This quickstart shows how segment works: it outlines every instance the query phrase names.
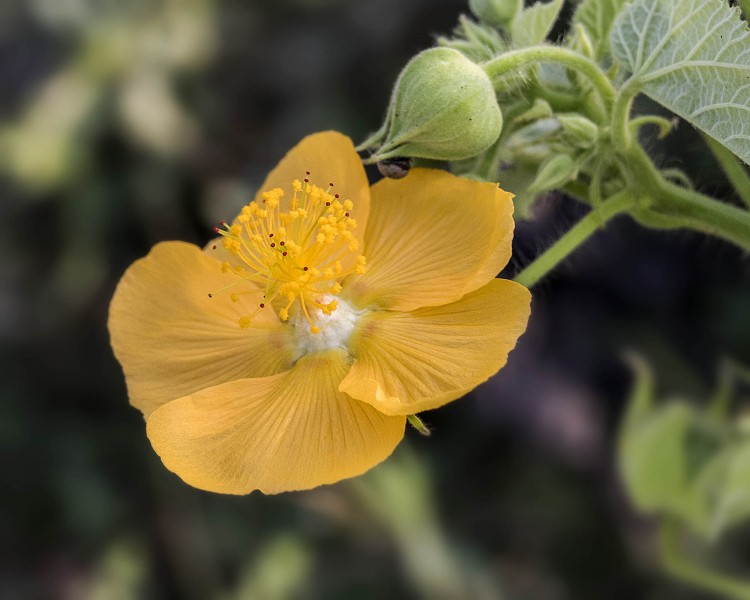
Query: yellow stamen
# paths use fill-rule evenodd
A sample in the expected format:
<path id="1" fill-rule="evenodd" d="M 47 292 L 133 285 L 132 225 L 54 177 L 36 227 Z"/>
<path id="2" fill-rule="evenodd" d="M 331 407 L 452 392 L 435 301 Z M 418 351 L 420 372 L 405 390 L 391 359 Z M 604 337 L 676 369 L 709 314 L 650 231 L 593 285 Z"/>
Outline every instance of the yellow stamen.
<path id="1" fill-rule="evenodd" d="M 360 245 L 353 233 L 358 223 L 353 216 L 354 204 L 350 199 L 341 200 L 337 194 L 331 194 L 333 183 L 326 190 L 310 182 L 308 172 L 303 181 L 295 180 L 291 182 L 292 198 L 284 203 L 284 189 L 276 188 L 262 192 L 260 202 L 254 201 L 245 206 L 232 224 L 223 224 L 223 228 L 216 231 L 223 236 L 224 247 L 243 265 L 232 267 L 228 261 L 222 264 L 222 271 L 234 273 L 239 279 L 219 291 L 243 282 L 252 282 L 255 290 L 231 294 L 231 300 L 236 303 L 244 293 L 257 293 L 258 287 L 265 290 L 265 302 L 273 306 L 282 321 L 289 320 L 289 310 L 296 304 L 307 320 L 312 334 L 320 331 L 309 311 L 309 306 L 327 315 L 336 310 L 338 304 L 335 300 L 326 302 L 322 299 L 325 294 L 336 295 L 343 289 L 339 281 L 351 273 L 364 273 L 366 261 L 364 256 L 357 256 L 355 260 L 346 260 Z M 240 328 L 248 328 L 258 310 L 239 319 Z M 344 269 L 342 261 L 352 265 Z"/>

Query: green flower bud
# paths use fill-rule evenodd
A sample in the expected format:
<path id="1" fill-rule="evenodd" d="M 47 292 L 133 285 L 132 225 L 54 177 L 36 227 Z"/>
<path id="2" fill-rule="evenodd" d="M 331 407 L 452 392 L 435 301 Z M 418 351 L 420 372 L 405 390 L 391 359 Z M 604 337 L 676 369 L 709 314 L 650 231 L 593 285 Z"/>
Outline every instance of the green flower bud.
<path id="1" fill-rule="evenodd" d="M 558 154 L 550 157 L 541 164 L 537 173 L 536 177 L 528 189 L 531 193 L 539 193 L 548 190 L 558 188 L 575 177 L 578 168 L 576 163 L 572 157 L 566 154 Z"/>
<path id="2" fill-rule="evenodd" d="M 599 139 L 599 129 L 597 125 L 588 119 L 577 114 L 564 115 L 560 113 L 557 118 L 563 130 L 566 139 L 574 145 L 580 148 L 589 148 Z"/>
<path id="3" fill-rule="evenodd" d="M 526 123 L 538 120 L 552 117 L 553 111 L 549 103 L 545 99 L 536 98 L 532 106 L 532 107 L 522 113 L 513 119 L 513 123 Z"/>
<path id="4" fill-rule="evenodd" d="M 472 13 L 483 22 L 490 25 L 501 26 L 512 21 L 521 9 L 523 5 L 523 0 L 469 0 L 469 6 Z"/>
<path id="5" fill-rule="evenodd" d="M 360 150 L 373 147 L 377 148 L 368 162 L 376 162 L 395 157 L 441 160 L 459 160 L 473 157 L 485 150 L 497 140 L 502 128 L 502 116 L 491 81 L 482 68 L 457 51 L 449 48 L 432 48 L 417 55 L 404 68 L 395 84 L 385 123 L 381 130 L 359 147 Z"/>

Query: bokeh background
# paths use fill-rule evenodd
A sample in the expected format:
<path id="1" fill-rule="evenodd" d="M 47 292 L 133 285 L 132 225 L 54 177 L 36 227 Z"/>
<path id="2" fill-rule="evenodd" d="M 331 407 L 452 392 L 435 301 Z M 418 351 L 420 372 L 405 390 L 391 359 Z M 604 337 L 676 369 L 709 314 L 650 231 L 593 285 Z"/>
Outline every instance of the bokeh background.
<path id="1" fill-rule="evenodd" d="M 730 245 L 695 234 L 646 232 L 626 218 L 612 223 L 534 290 L 532 320 L 505 370 L 464 399 L 423 417 L 434 429 L 430 439 L 411 432 L 391 459 L 361 478 L 307 492 L 274 496 L 227 497 L 194 490 L 163 468 L 148 442 L 140 413 L 128 405 L 123 377 L 109 347 L 106 324 L 109 299 L 124 269 L 161 240 L 179 239 L 204 244 L 218 220 L 231 218 L 285 151 L 308 133 L 334 127 L 358 140 L 379 126 L 397 71 L 436 35 L 448 33 L 466 7 L 463 0 L 25 0 L 0 0 L 0 447 L 2 482 L 0 525 L 0 598 L 294 598 L 665 599 L 702 597 L 659 576 L 651 521 L 631 509 L 617 475 L 614 458 L 617 425 L 632 380 L 621 353 L 634 349 L 652 361 L 663 392 L 705 403 L 723 355 L 750 363 L 750 269 L 746 258 Z M 518 223 L 514 259 L 504 275 L 510 277 L 584 213 L 571 200 L 552 194 L 535 207 L 536 221 Z M 722 174 L 690 127 L 683 124 L 664 146 L 651 146 L 667 165 L 685 167 L 704 191 L 733 200 Z M 719 549 L 723 564 L 750 571 L 747 533 L 738 533 Z"/>

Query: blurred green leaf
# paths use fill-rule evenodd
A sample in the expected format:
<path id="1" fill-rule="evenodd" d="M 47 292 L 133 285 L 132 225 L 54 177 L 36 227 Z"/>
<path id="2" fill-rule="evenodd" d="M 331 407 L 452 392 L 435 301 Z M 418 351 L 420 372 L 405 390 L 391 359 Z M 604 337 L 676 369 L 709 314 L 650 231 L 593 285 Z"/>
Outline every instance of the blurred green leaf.
<path id="1" fill-rule="evenodd" d="M 705 508 L 702 499 L 693 491 L 691 479 L 694 472 L 690 463 L 687 452 L 695 416 L 693 410 L 685 404 L 674 402 L 647 416 L 629 421 L 621 442 L 619 459 L 623 478 L 632 500 L 637 507 L 645 512 L 652 513 L 666 512 L 680 517 L 697 529 L 701 529 L 705 520 Z"/>
<path id="2" fill-rule="evenodd" d="M 565 0 L 553 0 L 548 3 L 539 2 L 525 9 L 517 15 L 513 23 L 512 36 L 514 46 L 519 47 L 536 45 L 544 41 L 554 26 Z"/>
<path id="3" fill-rule="evenodd" d="M 724 460 L 724 475 L 721 481 L 715 482 L 716 503 L 712 511 L 711 524 L 711 536 L 717 538 L 729 528 L 742 522 L 750 517 L 750 441 L 746 441 L 731 451 Z"/>
<path id="4" fill-rule="evenodd" d="M 588 39 L 592 45 L 595 59 L 601 60 L 609 54 L 609 37 L 612 26 L 616 17 L 624 5 L 626 0 L 583 0 L 577 7 L 573 16 L 571 32 L 578 23 L 583 27 Z"/>
<path id="5" fill-rule="evenodd" d="M 277 536 L 262 548 L 256 560 L 249 565 L 235 592 L 229 595 L 228 599 L 241 600 L 251 598 L 262 598 L 270 600 L 281 600 L 291 598 L 304 597 L 303 591 L 310 576 L 312 564 L 312 555 L 301 536 L 285 533 Z"/>

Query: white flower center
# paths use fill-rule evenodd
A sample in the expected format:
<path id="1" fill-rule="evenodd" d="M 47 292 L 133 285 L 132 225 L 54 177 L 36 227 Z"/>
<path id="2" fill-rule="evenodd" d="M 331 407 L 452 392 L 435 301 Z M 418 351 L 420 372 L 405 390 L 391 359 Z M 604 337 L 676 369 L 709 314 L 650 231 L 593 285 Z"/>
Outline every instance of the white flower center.
<path id="1" fill-rule="evenodd" d="M 309 353 L 338 348 L 346 349 L 347 344 L 360 317 L 364 314 L 365 310 L 357 310 L 344 300 L 336 297 L 337 305 L 336 310 L 327 315 L 319 309 L 314 309 L 314 319 L 320 326 L 319 334 L 311 332 L 308 320 L 302 312 L 298 311 L 293 319 L 292 324 L 295 330 L 295 343 L 296 347 L 295 360 Z M 321 298 L 321 303 L 325 304 L 333 300 L 334 296 L 327 294 Z"/>

